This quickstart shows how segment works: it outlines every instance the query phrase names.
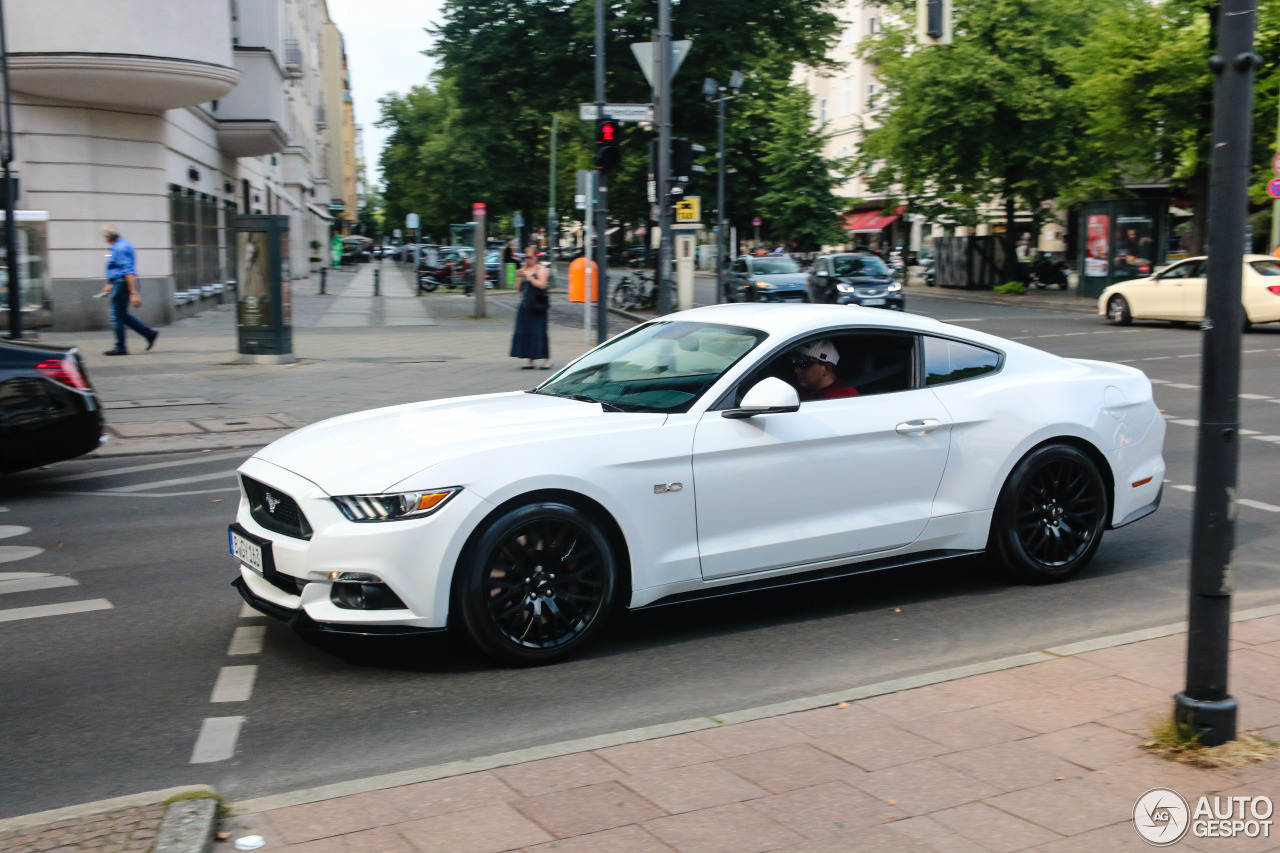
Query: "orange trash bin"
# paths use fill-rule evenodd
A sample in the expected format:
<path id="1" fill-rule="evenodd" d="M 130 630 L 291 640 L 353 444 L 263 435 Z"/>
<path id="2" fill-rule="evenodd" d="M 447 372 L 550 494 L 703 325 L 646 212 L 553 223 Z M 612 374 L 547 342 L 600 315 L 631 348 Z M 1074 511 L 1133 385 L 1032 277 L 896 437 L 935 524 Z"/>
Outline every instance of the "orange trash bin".
<path id="1" fill-rule="evenodd" d="M 582 256 L 573 260 L 569 266 L 569 301 L 580 303 L 585 301 L 586 286 L 585 281 L 588 260 Z M 598 301 L 598 266 L 593 260 L 590 264 L 592 282 L 591 301 Z"/>

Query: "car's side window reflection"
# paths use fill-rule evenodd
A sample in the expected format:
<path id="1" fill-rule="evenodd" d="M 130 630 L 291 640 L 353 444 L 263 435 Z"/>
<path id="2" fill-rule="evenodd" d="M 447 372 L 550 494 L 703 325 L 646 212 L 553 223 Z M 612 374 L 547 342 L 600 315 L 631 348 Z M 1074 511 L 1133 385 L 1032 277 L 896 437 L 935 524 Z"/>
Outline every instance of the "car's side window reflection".
<path id="1" fill-rule="evenodd" d="M 996 371 L 1000 364 L 1000 354 L 984 348 L 931 336 L 924 336 L 925 362 L 925 385 L 931 386 L 955 382 L 972 378 Z"/>

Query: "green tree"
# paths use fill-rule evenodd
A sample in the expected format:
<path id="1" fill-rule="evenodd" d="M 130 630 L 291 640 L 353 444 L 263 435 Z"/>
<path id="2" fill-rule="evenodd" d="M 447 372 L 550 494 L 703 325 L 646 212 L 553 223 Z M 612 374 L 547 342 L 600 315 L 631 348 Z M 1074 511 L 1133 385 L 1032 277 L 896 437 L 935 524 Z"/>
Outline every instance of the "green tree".
<path id="1" fill-rule="evenodd" d="M 1098 157 L 1080 92 L 1064 67 L 1061 51 L 1091 37 L 1090 24 L 1112 0 L 955 0 L 953 45 L 913 49 L 913 26 L 897 27 L 866 47 L 864 55 L 880 64 L 876 74 L 884 85 L 878 126 L 865 131 L 860 158 L 864 171 L 872 174 L 871 187 L 883 190 L 898 189 L 914 209 L 932 217 L 972 226 L 978 207 L 1003 199 L 1006 219 L 1006 274 L 1011 278 L 1016 264 L 1013 220 L 1018 206 L 1030 212 L 1037 227 L 1045 214 L 1044 205 L 1097 173 Z"/>
<path id="2" fill-rule="evenodd" d="M 843 163 L 823 156 L 823 135 L 815 129 L 811 111 L 811 98 L 807 91 L 798 87 L 789 87 L 770 103 L 773 116 L 771 132 L 761 143 L 765 191 L 757 199 L 758 209 L 774 239 L 800 242 L 802 250 L 811 251 L 822 244 L 840 242 L 839 214 L 847 202 L 833 192 L 845 180 Z"/>

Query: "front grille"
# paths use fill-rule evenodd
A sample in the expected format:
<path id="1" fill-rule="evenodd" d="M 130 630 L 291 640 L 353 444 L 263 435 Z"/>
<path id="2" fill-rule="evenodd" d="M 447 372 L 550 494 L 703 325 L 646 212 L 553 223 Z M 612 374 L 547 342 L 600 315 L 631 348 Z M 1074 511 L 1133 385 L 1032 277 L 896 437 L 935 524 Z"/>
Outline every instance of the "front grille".
<path id="1" fill-rule="evenodd" d="M 870 287 L 857 287 L 855 290 L 856 295 L 863 297 L 875 297 L 887 295 L 887 287 L 881 286 L 874 286 Z"/>
<path id="2" fill-rule="evenodd" d="M 309 540 L 312 534 L 312 530 L 305 516 L 295 501 L 281 490 L 267 486 L 249 477 L 241 475 L 241 479 L 250 507 L 252 517 L 264 528 L 294 538 Z"/>

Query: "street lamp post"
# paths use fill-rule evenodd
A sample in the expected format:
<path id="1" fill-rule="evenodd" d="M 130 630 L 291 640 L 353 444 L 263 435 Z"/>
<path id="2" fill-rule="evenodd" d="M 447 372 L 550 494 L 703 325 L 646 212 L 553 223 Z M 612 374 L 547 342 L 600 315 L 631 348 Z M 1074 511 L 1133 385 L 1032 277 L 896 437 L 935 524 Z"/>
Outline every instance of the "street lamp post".
<path id="1" fill-rule="evenodd" d="M 733 71 L 730 77 L 729 86 L 733 95 L 723 95 L 725 89 L 715 80 L 709 77 L 704 80 L 703 93 L 709 102 L 717 103 L 718 123 L 717 179 L 716 274 L 716 286 L 715 303 L 720 303 L 724 297 L 724 272 L 725 242 L 727 238 L 727 219 L 725 212 L 725 103 L 736 98 L 745 78 L 741 71 Z"/>
<path id="2" fill-rule="evenodd" d="M 5 251 L 7 262 L 9 307 L 9 334 L 11 339 L 21 339 L 22 333 L 19 268 L 17 245 L 15 182 L 12 175 L 11 164 L 13 159 L 11 94 L 9 84 L 8 53 L 4 22 L 3 0 L 0 0 L 0 74 L 3 100 L 1 117 L 4 125 L 0 129 L 0 159 L 3 169 L 3 203 L 5 218 Z"/>

